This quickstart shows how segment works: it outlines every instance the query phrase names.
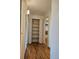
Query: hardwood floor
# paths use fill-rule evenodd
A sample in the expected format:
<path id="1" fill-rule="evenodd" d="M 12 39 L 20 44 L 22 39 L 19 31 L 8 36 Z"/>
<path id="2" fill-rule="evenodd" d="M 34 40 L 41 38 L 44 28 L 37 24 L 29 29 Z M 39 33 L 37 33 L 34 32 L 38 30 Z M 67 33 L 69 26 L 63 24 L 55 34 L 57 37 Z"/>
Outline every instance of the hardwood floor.
<path id="1" fill-rule="evenodd" d="M 45 45 L 44 44 L 32 43 L 33 44 L 28 44 L 28 48 L 27 46 L 25 54 L 24 59 L 50 59 L 50 49 Z"/>

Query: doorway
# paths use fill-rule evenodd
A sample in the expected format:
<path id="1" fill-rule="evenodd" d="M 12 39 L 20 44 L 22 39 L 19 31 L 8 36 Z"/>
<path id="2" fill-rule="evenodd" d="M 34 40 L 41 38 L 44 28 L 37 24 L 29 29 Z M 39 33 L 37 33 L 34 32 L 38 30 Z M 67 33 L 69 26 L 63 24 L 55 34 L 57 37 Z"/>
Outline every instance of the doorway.
<path id="1" fill-rule="evenodd" d="M 39 23 L 40 19 L 32 19 L 32 43 L 39 43 Z"/>

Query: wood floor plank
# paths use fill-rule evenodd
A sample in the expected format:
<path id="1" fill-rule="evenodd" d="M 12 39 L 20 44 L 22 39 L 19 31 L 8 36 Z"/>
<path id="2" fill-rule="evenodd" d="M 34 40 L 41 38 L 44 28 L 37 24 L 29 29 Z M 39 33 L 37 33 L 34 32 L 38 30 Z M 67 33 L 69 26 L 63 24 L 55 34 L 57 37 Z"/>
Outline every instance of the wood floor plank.
<path id="1" fill-rule="evenodd" d="M 27 48 L 26 47 L 25 58 L 23 59 L 50 59 L 50 49 L 45 45 L 44 44 L 32 43 L 33 44 L 29 44 Z"/>

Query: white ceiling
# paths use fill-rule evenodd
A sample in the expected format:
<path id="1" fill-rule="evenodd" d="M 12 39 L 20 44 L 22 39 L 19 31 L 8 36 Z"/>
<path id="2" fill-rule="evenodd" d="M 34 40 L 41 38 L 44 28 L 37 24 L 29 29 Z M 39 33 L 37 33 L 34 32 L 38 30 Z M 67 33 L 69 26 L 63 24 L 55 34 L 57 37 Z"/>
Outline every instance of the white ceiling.
<path id="1" fill-rule="evenodd" d="M 50 11 L 50 0 L 27 0 L 28 10 L 29 8 L 32 14 L 47 15 Z"/>

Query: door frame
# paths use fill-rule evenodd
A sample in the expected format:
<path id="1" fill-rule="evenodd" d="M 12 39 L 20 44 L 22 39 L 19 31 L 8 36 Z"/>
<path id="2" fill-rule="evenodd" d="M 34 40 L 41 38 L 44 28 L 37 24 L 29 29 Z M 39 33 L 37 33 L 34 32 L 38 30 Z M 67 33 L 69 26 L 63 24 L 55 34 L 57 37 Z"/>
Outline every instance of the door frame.
<path id="1" fill-rule="evenodd" d="M 35 20 L 39 20 L 39 37 L 38 42 L 35 43 L 39 43 L 40 35 L 40 19 L 34 18 L 32 18 L 32 20 L 35 19 Z M 31 36 L 32 38 L 32 27 L 31 29 Z M 31 39 L 31 43 L 33 43 L 33 40 Z M 32 26 L 32 25 L 31 24 L 31 26 Z"/>

